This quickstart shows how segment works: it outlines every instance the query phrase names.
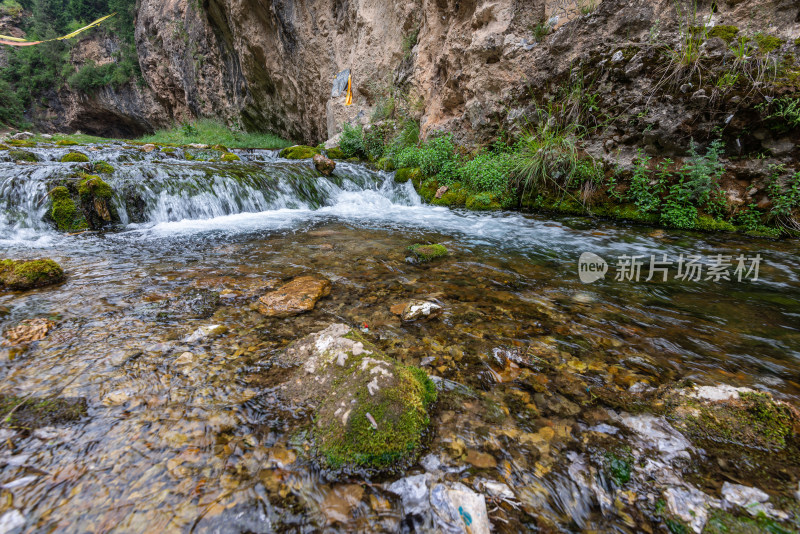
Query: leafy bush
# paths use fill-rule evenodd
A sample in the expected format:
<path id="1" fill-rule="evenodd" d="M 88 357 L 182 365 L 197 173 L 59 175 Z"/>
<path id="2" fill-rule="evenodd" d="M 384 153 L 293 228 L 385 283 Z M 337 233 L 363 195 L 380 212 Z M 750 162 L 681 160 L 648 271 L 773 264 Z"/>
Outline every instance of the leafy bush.
<path id="1" fill-rule="evenodd" d="M 700 155 L 697 151 L 697 146 L 692 142 L 690 149 L 690 156 L 680 172 L 685 176 L 685 184 L 691 194 L 691 199 L 700 206 L 704 206 L 709 202 L 712 192 L 719 189 L 719 181 L 726 170 L 720 159 L 724 151 L 724 146 L 722 141 L 718 139 L 712 142 L 704 155 Z"/>
<path id="2" fill-rule="evenodd" d="M 16 17 L 18 15 L 22 12 L 23 8 L 19 3 L 14 0 L 4 0 L 0 5 L 0 15 L 7 15 L 12 17 Z"/>
<path id="3" fill-rule="evenodd" d="M 511 153 L 503 151 L 504 152 L 485 152 L 478 155 L 472 160 L 467 162 L 460 168 L 459 173 L 462 181 L 467 184 L 472 190 L 500 195 L 508 190 L 511 176 L 513 175 L 516 165 L 516 161 Z"/>
<path id="4" fill-rule="evenodd" d="M 639 150 L 628 194 L 628 199 L 633 202 L 640 211 L 647 212 L 657 211 L 661 201 L 660 194 L 660 188 L 651 186 L 652 174 L 648 167 L 651 158 L 645 155 L 642 150 Z"/>
<path id="5" fill-rule="evenodd" d="M 367 154 L 364 146 L 363 135 L 363 127 L 359 125 L 355 127 L 351 126 L 349 123 L 344 125 L 339 147 L 344 154 L 346 158 L 351 158 L 355 157 L 362 158 L 366 158 Z"/>

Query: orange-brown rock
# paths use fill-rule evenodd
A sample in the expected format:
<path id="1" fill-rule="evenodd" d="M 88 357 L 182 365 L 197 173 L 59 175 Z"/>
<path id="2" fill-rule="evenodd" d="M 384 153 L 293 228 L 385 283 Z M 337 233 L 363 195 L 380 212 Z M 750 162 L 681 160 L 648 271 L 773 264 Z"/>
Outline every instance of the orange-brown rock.
<path id="1" fill-rule="evenodd" d="M 295 279 L 276 290 L 260 297 L 258 309 L 264 316 L 281 318 L 293 316 L 313 310 L 318 300 L 330 294 L 331 288 L 331 282 L 324 278 L 312 276 L 304 276 Z"/>

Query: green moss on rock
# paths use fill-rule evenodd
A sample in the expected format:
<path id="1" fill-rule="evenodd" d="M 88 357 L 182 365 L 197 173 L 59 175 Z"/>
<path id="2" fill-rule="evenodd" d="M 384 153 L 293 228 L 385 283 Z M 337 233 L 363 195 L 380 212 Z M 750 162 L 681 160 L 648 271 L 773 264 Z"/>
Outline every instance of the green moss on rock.
<path id="1" fill-rule="evenodd" d="M 65 277 L 63 269 L 55 262 L 49 259 L 41 259 L 28 261 L 12 260 L 0 260 L 0 287 L 15 290 L 26 290 L 58 283 L 63 281 Z"/>
<path id="2" fill-rule="evenodd" d="M 757 43 L 758 47 L 761 52 L 766 54 L 779 48 L 784 42 L 784 41 L 774 36 L 769 35 L 761 33 L 759 33 L 753 36 L 753 40 Z"/>
<path id="3" fill-rule="evenodd" d="M 728 221 L 715 219 L 708 215 L 699 215 L 695 223 L 695 228 L 702 231 L 715 231 L 736 232 L 736 227 Z"/>
<path id="4" fill-rule="evenodd" d="M 422 174 L 420 168 L 401 168 L 396 171 L 394 180 L 398 183 L 405 183 L 411 180 L 417 188 L 421 182 Z"/>
<path id="5" fill-rule="evenodd" d="M 283 383 L 276 390 L 283 400 L 298 405 L 310 404 L 314 410 L 311 431 L 314 459 L 324 467 L 336 471 L 401 472 L 415 460 L 425 430 L 429 423 L 428 408 L 437 398 L 436 387 L 424 371 L 404 365 L 389 357 L 349 325 L 335 324 L 295 342 L 277 357 L 276 365 L 294 369 L 279 379 Z"/>
<path id="6" fill-rule="evenodd" d="M 230 162 L 241 161 L 240 157 L 238 155 L 231 153 L 226 153 L 221 156 L 221 161 L 226 162 Z"/>
<path id="7" fill-rule="evenodd" d="M 50 214 L 58 229 L 62 231 L 73 231 L 81 229 L 85 227 L 85 222 L 80 215 L 75 203 L 66 187 L 56 187 L 50 192 L 50 196 L 52 203 Z"/>
<path id="8" fill-rule="evenodd" d="M 113 191 L 110 185 L 104 181 L 97 175 L 91 175 L 83 174 L 78 187 L 78 192 L 82 201 L 84 201 L 93 197 L 107 199 L 113 198 Z"/>
<path id="9" fill-rule="evenodd" d="M 78 145 L 78 143 L 68 139 L 61 139 L 63 140 L 58 140 L 55 145 L 62 146 L 73 146 Z"/>
<path id="10" fill-rule="evenodd" d="M 36 142 L 31 140 L 15 139 L 11 139 L 6 141 L 8 145 L 16 147 L 34 147 L 38 144 Z"/>
<path id="11" fill-rule="evenodd" d="M 478 210 L 482 211 L 491 210 L 497 210 L 502 209 L 502 204 L 498 198 L 490 193 L 484 192 L 471 195 L 466 199 L 466 207 L 471 210 Z"/>
<path id="12" fill-rule="evenodd" d="M 53 426 L 79 420 L 87 415 L 87 401 L 82 398 L 23 398 L 12 396 L 0 395 L 0 424 L 14 429 L 29 430 L 47 426 Z M 13 411 L 8 420 L 4 416 Z"/>
<path id="13" fill-rule="evenodd" d="M 707 32 L 709 38 L 717 37 L 722 39 L 728 43 L 731 43 L 739 32 L 739 28 L 735 26 L 723 25 L 717 25 Z"/>
<path id="14" fill-rule="evenodd" d="M 395 170 L 395 165 L 392 159 L 385 157 L 378 160 L 377 164 L 376 164 L 379 170 L 390 172 Z"/>
<path id="15" fill-rule="evenodd" d="M 672 413 L 678 424 L 678 428 L 686 432 L 690 439 L 729 444 L 739 447 L 776 451 L 784 449 L 794 433 L 794 426 L 797 422 L 791 411 L 786 405 L 776 402 L 767 394 L 751 392 L 739 393 L 739 398 L 720 402 L 688 402 Z"/>
<path id="16" fill-rule="evenodd" d="M 113 166 L 108 163 L 104 161 L 98 161 L 93 164 L 93 168 L 94 172 L 101 174 L 112 174 L 116 170 Z"/>
<path id="17" fill-rule="evenodd" d="M 85 154 L 78 152 L 70 152 L 62 157 L 61 160 L 62 163 L 82 163 L 89 162 L 89 158 Z"/>
<path id="18" fill-rule="evenodd" d="M 283 149 L 280 153 L 280 157 L 283 158 L 292 160 L 309 159 L 321 152 L 319 149 L 313 147 L 301 145 L 290 147 Z"/>
<path id="19" fill-rule="evenodd" d="M 9 150 L 8 154 L 10 158 L 14 161 L 34 162 L 38 162 L 38 157 L 34 154 L 30 152 L 21 150 Z"/>
<path id="20" fill-rule="evenodd" d="M 336 147 L 326 151 L 328 158 L 335 160 L 341 160 L 346 159 L 346 155 L 344 153 L 340 148 Z"/>
<path id="21" fill-rule="evenodd" d="M 216 144 L 211 147 L 211 149 L 219 151 L 225 153 L 229 153 L 228 148 L 221 144 Z"/>
<path id="22" fill-rule="evenodd" d="M 433 198 L 431 202 L 435 205 L 453 207 L 465 206 L 468 197 L 468 193 L 461 183 L 456 182 L 450 185 L 445 193 L 439 198 Z"/>
<path id="23" fill-rule="evenodd" d="M 448 255 L 448 250 L 444 245 L 438 244 L 415 244 L 407 248 L 413 255 L 417 262 L 421 263 L 425 263 L 444 257 Z"/>

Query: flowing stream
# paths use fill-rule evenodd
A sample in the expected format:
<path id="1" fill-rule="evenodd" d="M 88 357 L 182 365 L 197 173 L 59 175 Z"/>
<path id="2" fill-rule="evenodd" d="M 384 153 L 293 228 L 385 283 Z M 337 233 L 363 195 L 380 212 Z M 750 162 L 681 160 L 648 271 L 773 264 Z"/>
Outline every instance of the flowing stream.
<path id="1" fill-rule="evenodd" d="M 25 520 L 22 532 L 151 532 L 392 531 L 412 528 L 397 496 L 386 491 L 385 480 L 331 479 L 304 459 L 300 428 L 308 416 L 278 405 L 263 384 L 269 358 L 292 341 L 339 321 L 358 326 L 387 353 L 436 377 L 440 392 L 419 464 L 409 474 L 427 472 L 477 489 L 503 483 L 512 493 L 488 498 L 489 516 L 497 532 L 639 531 L 640 513 L 658 500 L 633 487 L 630 498 L 603 475 L 602 458 L 624 444 L 589 445 L 597 435 L 628 435 L 613 416 L 623 410 L 591 395 L 595 388 L 625 391 L 685 383 L 750 387 L 796 405 L 800 397 L 800 281 L 796 242 L 661 230 L 578 217 L 557 218 L 517 213 L 475 213 L 423 205 L 410 183 L 396 184 L 392 175 L 341 162 L 333 178 L 322 178 L 308 161 L 288 162 L 270 151 L 240 150 L 240 163 L 212 163 L 106 144 L 89 153 L 117 168 L 108 179 L 123 226 L 102 233 L 60 234 L 45 223 L 47 191 L 77 164 L 58 163 L 68 149 L 36 148 L 39 164 L 19 164 L 0 158 L 0 257 L 18 259 L 51 257 L 69 274 L 64 284 L 29 292 L 0 294 L 0 330 L 32 317 L 51 317 L 57 328 L 24 351 L 0 345 L 0 395 L 85 397 L 89 412 L 81 421 L 20 435 L 0 430 L 0 482 Z M 315 273 L 333 281 L 333 291 L 313 312 L 289 319 L 266 319 L 253 308 L 268 279 L 284 279 Z M 446 310 L 438 321 L 402 324 L 389 307 L 412 298 L 435 300 Z M 705 279 L 717 256 L 760 258 L 758 278 Z M 710 494 L 726 480 L 758 486 L 758 477 L 718 465 L 697 471 L 692 482 Z M 556 374 L 520 368 L 509 355 L 534 348 L 568 362 Z M 407 247 L 418 242 L 444 243 L 450 255 L 426 266 L 407 263 Z M 579 281 L 578 258 L 588 251 L 610 262 L 607 277 L 589 285 Z M 700 280 L 675 280 L 680 256 L 698 255 L 705 271 Z M 618 257 L 643 256 L 641 280 L 616 280 Z M 666 282 L 658 275 L 646 282 L 651 255 L 661 260 L 672 261 Z M 220 337 L 186 342 L 194 330 L 212 324 L 228 328 Z M 785 478 L 782 496 L 798 485 L 798 464 L 778 466 Z M 547 443 L 520 437 L 535 434 Z"/>

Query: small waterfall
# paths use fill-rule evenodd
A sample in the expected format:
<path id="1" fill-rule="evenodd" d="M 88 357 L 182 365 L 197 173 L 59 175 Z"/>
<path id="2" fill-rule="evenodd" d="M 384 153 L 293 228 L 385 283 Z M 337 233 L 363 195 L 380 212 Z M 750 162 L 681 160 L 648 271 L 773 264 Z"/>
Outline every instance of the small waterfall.
<path id="1" fill-rule="evenodd" d="M 323 177 L 309 161 L 291 161 L 279 159 L 277 150 L 235 150 L 242 161 L 229 163 L 206 161 L 219 153 L 201 149 L 176 149 L 167 153 L 155 151 L 149 153 L 116 145 L 79 148 L 93 161 L 105 161 L 115 168 L 113 174 L 102 176 L 113 188 L 113 202 L 123 224 L 138 223 L 164 223 L 188 220 L 201 220 L 246 213 L 257 213 L 281 210 L 337 210 L 359 212 L 384 209 L 392 205 L 416 206 L 421 202 L 410 184 L 396 184 L 388 173 L 374 172 L 357 165 L 340 162 L 333 177 Z M 0 152 L 0 232 L 6 237 L 22 230 L 44 232 L 51 228 L 47 220 L 50 203 L 46 195 L 54 187 L 76 182 L 76 172 L 88 172 L 88 163 L 60 163 L 61 158 L 71 150 L 67 148 L 25 148 L 39 159 L 39 163 L 15 163 L 7 151 Z"/>

